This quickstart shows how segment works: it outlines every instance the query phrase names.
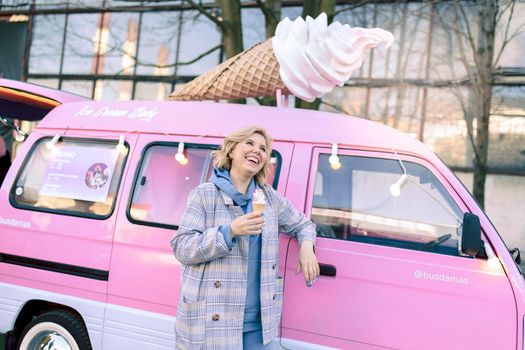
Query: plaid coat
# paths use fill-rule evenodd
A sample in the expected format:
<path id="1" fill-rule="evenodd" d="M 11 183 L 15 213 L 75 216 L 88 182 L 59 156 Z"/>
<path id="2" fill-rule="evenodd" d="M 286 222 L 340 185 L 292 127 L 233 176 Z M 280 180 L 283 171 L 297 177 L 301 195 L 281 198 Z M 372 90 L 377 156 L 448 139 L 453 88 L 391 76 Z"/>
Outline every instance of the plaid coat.
<path id="1" fill-rule="evenodd" d="M 236 238 L 237 244 L 230 250 L 218 228 L 222 225 L 228 225 L 237 217 L 244 215 L 242 209 L 234 204 L 232 199 L 209 181 L 200 185 L 190 193 L 187 207 L 177 231 L 171 242 L 175 256 L 182 265 L 180 292 L 175 324 L 176 344 L 177 349 L 242 349 L 243 317 L 246 297 L 249 241 L 249 236 L 240 236 Z M 300 244 L 303 240 L 315 241 L 316 233 L 314 224 L 292 206 L 290 202 L 268 185 L 262 185 L 268 204 L 264 214 L 266 224 L 261 237 L 261 284 L 260 288 L 262 329 L 264 344 L 268 343 L 277 336 L 282 309 L 283 282 L 278 273 L 278 232 L 297 236 Z"/>

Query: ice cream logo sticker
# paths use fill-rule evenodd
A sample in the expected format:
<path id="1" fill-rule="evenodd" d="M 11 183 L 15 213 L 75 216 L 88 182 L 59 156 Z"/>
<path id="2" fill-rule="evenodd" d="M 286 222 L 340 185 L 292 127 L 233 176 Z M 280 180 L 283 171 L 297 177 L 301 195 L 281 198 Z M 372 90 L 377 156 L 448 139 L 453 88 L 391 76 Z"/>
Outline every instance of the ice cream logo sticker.
<path id="1" fill-rule="evenodd" d="M 94 109 L 89 106 L 83 106 L 83 108 L 76 112 L 74 116 L 81 117 L 97 117 L 114 118 L 118 118 L 137 119 L 141 121 L 150 122 L 158 113 L 158 109 L 156 108 L 138 107 L 133 110 L 110 108 L 112 107 L 106 106 L 102 107 L 98 109 Z"/>

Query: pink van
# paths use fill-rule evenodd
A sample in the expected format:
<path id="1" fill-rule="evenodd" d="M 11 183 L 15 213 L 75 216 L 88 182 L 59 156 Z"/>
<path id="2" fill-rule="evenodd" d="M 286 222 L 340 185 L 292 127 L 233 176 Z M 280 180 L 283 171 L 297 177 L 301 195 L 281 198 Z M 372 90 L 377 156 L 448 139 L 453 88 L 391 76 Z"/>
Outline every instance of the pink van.
<path id="1" fill-rule="evenodd" d="M 207 179 L 211 168 L 210 151 L 220 145 L 224 136 L 244 125 L 262 125 L 275 139 L 270 183 L 317 223 L 316 253 L 321 266 L 321 275 L 310 289 L 294 271 L 298 247 L 293 237 L 281 236 L 279 271 L 284 278 L 283 311 L 280 334 L 273 348 L 302 349 L 524 349 L 525 281 L 511 254 L 483 211 L 456 177 L 426 146 L 402 133 L 373 122 L 345 116 L 282 107 L 274 108 L 204 102 L 95 102 L 31 85 L 0 80 L 0 116 L 33 120 L 47 114 L 19 149 L 0 190 L 0 333 L 4 333 L 5 349 L 172 349 L 174 345 L 174 321 L 181 264 L 174 258 L 169 242 L 175 232 L 190 190 Z"/>

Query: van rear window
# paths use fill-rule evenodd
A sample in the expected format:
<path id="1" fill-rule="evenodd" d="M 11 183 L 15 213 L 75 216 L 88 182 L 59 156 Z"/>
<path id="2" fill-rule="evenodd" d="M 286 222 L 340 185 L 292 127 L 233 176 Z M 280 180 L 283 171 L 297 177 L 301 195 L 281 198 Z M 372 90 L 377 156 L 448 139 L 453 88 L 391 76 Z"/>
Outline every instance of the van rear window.
<path id="1" fill-rule="evenodd" d="M 62 214 L 98 218 L 105 218 L 111 215 L 128 149 L 125 145 L 117 147 L 118 142 L 114 141 L 98 140 L 52 138 L 43 138 L 35 144 L 24 164 L 10 195 L 12 204 L 16 207 Z"/>
<path id="2" fill-rule="evenodd" d="M 184 157 L 177 160 L 178 143 L 153 143 L 146 148 L 135 182 L 132 198 L 128 212 L 128 217 L 132 221 L 140 224 L 177 229 L 179 222 L 186 208 L 189 192 L 202 183 L 209 179 L 213 166 L 211 151 L 217 147 L 215 145 L 185 144 Z M 280 156 L 275 150 L 272 154 L 270 173 L 267 179 L 267 183 L 277 185 L 276 177 L 280 164 Z"/>

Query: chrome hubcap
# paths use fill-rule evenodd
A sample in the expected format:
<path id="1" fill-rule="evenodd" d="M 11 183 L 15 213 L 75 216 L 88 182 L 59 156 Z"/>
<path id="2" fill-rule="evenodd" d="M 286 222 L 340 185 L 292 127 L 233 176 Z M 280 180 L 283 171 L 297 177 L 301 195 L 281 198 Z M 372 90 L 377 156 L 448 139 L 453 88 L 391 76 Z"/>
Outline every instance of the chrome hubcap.
<path id="1" fill-rule="evenodd" d="M 40 332 L 33 338 L 29 344 L 28 350 L 72 350 L 72 347 L 63 336 L 55 331 L 49 330 Z"/>

